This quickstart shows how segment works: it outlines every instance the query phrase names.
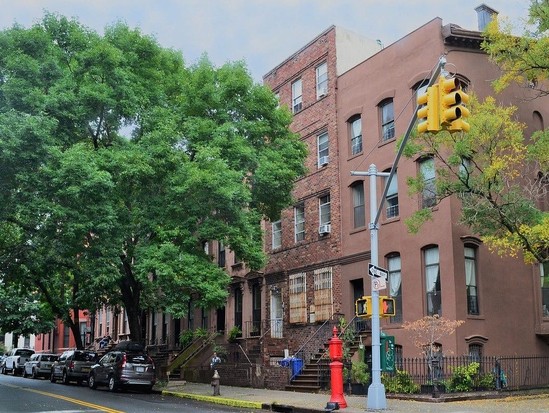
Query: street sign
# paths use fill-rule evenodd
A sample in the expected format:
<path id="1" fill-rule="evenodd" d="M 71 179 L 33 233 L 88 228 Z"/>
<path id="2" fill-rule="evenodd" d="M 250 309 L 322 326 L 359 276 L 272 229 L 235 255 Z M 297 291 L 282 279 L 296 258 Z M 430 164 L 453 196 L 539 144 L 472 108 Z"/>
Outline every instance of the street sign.
<path id="1" fill-rule="evenodd" d="M 370 276 L 381 278 L 387 280 L 388 276 L 388 270 L 381 268 L 370 263 L 369 262 L 368 268 L 368 272 Z"/>
<path id="2" fill-rule="evenodd" d="M 379 291 L 385 289 L 386 289 L 387 285 L 386 286 L 386 281 L 384 278 L 378 277 L 373 277 L 372 282 L 372 290 L 375 291 Z"/>

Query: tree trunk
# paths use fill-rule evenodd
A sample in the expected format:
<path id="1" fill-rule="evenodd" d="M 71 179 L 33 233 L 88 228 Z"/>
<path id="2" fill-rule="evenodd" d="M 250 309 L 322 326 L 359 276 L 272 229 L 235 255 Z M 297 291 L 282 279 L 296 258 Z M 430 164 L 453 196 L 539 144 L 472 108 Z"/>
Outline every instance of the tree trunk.
<path id="1" fill-rule="evenodd" d="M 84 345 L 80 332 L 79 308 L 73 308 L 72 311 L 73 311 L 73 315 L 69 322 L 69 327 L 72 333 L 75 340 L 75 345 L 77 349 L 84 349 Z"/>
<path id="2" fill-rule="evenodd" d="M 130 329 L 130 340 L 145 344 L 145 339 L 142 335 L 140 300 L 140 296 L 142 288 L 138 281 L 135 278 L 131 266 L 128 262 L 125 257 L 121 257 L 123 267 L 123 271 L 120 283 L 119 282 L 122 296 L 122 300 L 126 311 L 129 329 Z"/>

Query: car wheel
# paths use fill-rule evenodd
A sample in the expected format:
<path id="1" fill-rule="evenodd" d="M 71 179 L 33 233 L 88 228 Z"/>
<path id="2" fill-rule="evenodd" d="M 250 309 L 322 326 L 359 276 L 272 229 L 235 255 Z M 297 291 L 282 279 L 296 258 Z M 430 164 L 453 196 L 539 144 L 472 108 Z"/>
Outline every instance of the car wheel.
<path id="1" fill-rule="evenodd" d="M 22 371 L 22 377 L 25 378 L 27 377 L 26 369 L 24 368 Z"/>
<path id="2" fill-rule="evenodd" d="M 109 391 L 114 392 L 117 390 L 117 385 L 114 377 L 112 375 L 110 378 L 109 376 L 108 387 Z"/>
<path id="3" fill-rule="evenodd" d="M 62 380 L 63 384 L 69 384 L 69 378 L 66 371 L 63 371 Z"/>
<path id="4" fill-rule="evenodd" d="M 148 394 L 152 392 L 153 386 L 147 386 L 144 388 L 144 392 Z"/>
<path id="5" fill-rule="evenodd" d="M 93 374 L 89 376 L 88 381 L 88 385 L 90 389 L 96 389 L 97 387 L 97 383 L 96 383 L 94 375 Z"/>
<path id="6" fill-rule="evenodd" d="M 38 377 L 38 376 L 37 372 L 35 368 L 33 368 L 32 373 L 32 377 L 33 379 L 37 379 Z"/>
<path id="7" fill-rule="evenodd" d="M 2 366 L 1 370 L 2 374 L 6 375 L 7 373 L 5 366 Z"/>

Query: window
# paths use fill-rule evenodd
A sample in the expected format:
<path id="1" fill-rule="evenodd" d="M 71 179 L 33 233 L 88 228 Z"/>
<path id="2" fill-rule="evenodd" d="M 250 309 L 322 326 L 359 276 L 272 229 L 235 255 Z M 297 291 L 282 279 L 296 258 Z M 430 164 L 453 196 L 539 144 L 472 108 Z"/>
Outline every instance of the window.
<path id="1" fill-rule="evenodd" d="M 364 185 L 362 181 L 359 181 L 354 183 L 351 187 L 352 192 L 353 208 L 354 228 L 359 228 L 365 226 L 365 206 L 364 189 Z"/>
<path id="2" fill-rule="evenodd" d="M 469 344 L 469 356 L 471 359 L 471 361 L 475 361 L 479 362 L 482 358 L 483 354 L 483 344 L 477 343 L 471 343 L 473 344 Z"/>
<path id="3" fill-rule="evenodd" d="M 303 80 L 299 79 L 292 83 L 292 113 L 296 113 L 302 110 L 302 81 Z"/>
<path id="4" fill-rule="evenodd" d="M 547 262 L 540 265 L 541 285 L 541 289 L 542 301 L 541 299 L 542 307 L 542 313 L 543 317 L 549 317 L 549 263 Z"/>
<path id="5" fill-rule="evenodd" d="M 395 137 L 394 122 L 394 117 L 393 100 L 389 99 L 385 101 L 380 105 L 381 118 L 382 132 L 382 140 L 385 141 L 391 139 Z"/>
<path id="6" fill-rule="evenodd" d="M 289 276 L 289 298 L 290 302 L 289 321 L 291 323 L 304 323 L 307 321 L 306 284 L 306 277 L 305 273 L 297 273 Z"/>
<path id="7" fill-rule="evenodd" d="M 386 218 L 390 218 L 397 217 L 399 214 L 398 191 L 397 173 L 395 172 L 392 177 L 386 196 Z M 388 178 L 385 178 L 386 181 Z"/>
<path id="8" fill-rule="evenodd" d="M 318 269 L 314 271 L 314 319 L 309 320 L 312 322 L 322 321 L 331 319 L 333 314 L 332 283 L 332 268 L 324 268 L 322 269 Z"/>
<path id="9" fill-rule="evenodd" d="M 296 242 L 301 241 L 305 239 L 305 212 L 304 205 L 302 204 L 294 207 L 294 224 L 295 240 Z"/>
<path id="10" fill-rule="evenodd" d="M 351 147 L 351 155 L 355 155 L 361 153 L 363 149 L 362 147 L 361 116 L 356 116 L 349 120 L 350 139 Z"/>
<path id="11" fill-rule="evenodd" d="M 426 282 L 426 291 L 427 315 L 431 316 L 436 314 L 441 315 L 441 287 L 440 278 L 439 255 L 439 251 L 438 246 L 424 249 L 425 280 Z"/>
<path id="12" fill-rule="evenodd" d="M 465 262 L 465 277 L 466 281 L 467 303 L 467 308 L 468 314 L 473 315 L 479 315 L 478 296 L 476 269 L 477 266 L 476 261 L 476 248 L 465 246 L 464 250 Z"/>
<path id="13" fill-rule="evenodd" d="M 281 221 L 279 220 L 277 221 L 272 223 L 272 249 L 280 248 L 281 246 L 282 234 L 282 228 Z"/>
<path id="14" fill-rule="evenodd" d="M 435 171 L 433 158 L 424 158 L 420 163 L 420 172 L 423 183 L 422 197 L 421 204 L 422 208 L 426 208 L 434 206 L 436 203 Z"/>
<path id="15" fill-rule="evenodd" d="M 326 95 L 328 91 L 328 82 L 327 63 L 324 62 L 316 68 L 316 85 L 317 99 L 318 99 Z"/>
<path id="16" fill-rule="evenodd" d="M 329 144 L 328 133 L 324 132 L 317 137 L 318 157 L 318 168 L 325 166 L 329 161 Z"/>
<path id="17" fill-rule="evenodd" d="M 391 298 L 394 298 L 395 302 L 395 316 L 390 318 L 390 322 L 402 322 L 402 298 L 401 279 L 402 281 L 401 272 L 401 258 L 399 254 L 393 254 L 387 257 L 387 263 L 388 269 L 389 293 Z"/>
<path id="18" fill-rule="evenodd" d="M 330 200 L 330 196 L 329 194 L 319 198 L 319 223 L 322 227 L 322 225 L 326 225 L 331 223 L 331 217 Z"/>
<path id="19" fill-rule="evenodd" d="M 225 257 L 226 259 L 225 248 L 223 242 L 219 241 L 218 244 L 218 266 L 224 268 L 226 263 Z"/>

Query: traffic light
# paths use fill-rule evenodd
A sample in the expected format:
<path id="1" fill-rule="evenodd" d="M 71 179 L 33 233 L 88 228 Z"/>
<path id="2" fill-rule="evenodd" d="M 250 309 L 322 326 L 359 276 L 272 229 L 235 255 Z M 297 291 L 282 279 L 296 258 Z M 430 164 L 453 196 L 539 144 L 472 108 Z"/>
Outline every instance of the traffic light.
<path id="1" fill-rule="evenodd" d="M 396 312 L 395 311 L 395 301 L 393 298 L 387 297 L 380 297 L 380 301 L 379 302 L 380 308 L 379 310 L 380 316 L 390 317 L 391 316 L 395 316 Z"/>
<path id="2" fill-rule="evenodd" d="M 372 306 L 371 297 L 367 296 L 364 296 L 356 300 L 355 305 L 355 312 L 356 316 L 361 317 L 370 317 L 372 314 Z"/>
<path id="3" fill-rule="evenodd" d="M 428 131 L 431 132 L 437 132 L 440 130 L 439 107 L 439 94 L 438 90 L 439 86 L 440 85 L 436 84 L 427 88 L 426 92 L 418 97 L 417 100 L 418 105 L 424 105 L 417 110 L 417 117 L 420 122 L 417 127 L 418 132 L 423 133 Z"/>
<path id="4" fill-rule="evenodd" d="M 468 117 L 470 113 L 468 109 L 463 105 L 469 102 L 469 97 L 465 92 L 461 90 L 461 85 L 459 79 L 455 78 L 447 79 L 441 76 L 439 79 L 438 86 L 440 112 L 439 117 L 441 128 L 451 132 L 460 131 L 469 131 L 470 125 L 463 119 Z"/>

